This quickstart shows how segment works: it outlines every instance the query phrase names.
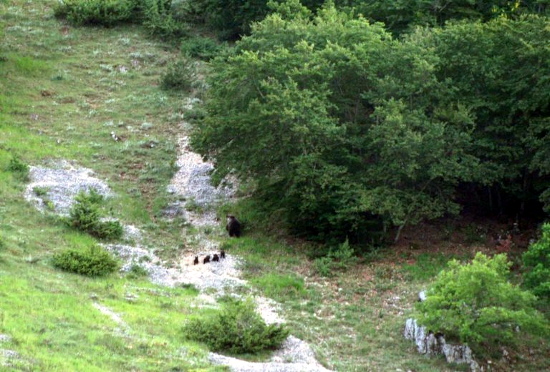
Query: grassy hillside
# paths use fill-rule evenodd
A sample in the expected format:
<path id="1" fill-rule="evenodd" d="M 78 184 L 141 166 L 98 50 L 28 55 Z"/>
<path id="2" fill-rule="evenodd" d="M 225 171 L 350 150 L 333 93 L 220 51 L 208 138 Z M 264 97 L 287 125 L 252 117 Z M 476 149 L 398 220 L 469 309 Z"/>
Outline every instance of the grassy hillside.
<path id="1" fill-rule="evenodd" d="M 51 255 L 68 248 L 88 246 L 95 241 L 88 236 L 68 229 L 53 216 L 39 212 L 22 198 L 26 181 L 8 168 L 14 157 L 29 165 L 42 165 L 62 158 L 94 170 L 98 178 L 105 180 L 118 196 L 108 202 L 114 216 L 143 230 L 148 246 L 166 258 L 178 256 L 183 234 L 194 233 L 179 222 L 162 219 L 160 211 L 171 201 L 165 189 L 175 170 L 176 134 L 183 130 L 184 96 L 159 90 L 159 79 L 179 51 L 149 37 L 137 26 L 105 28 L 75 28 L 53 18 L 54 0 L 0 0 L 2 30 L 0 48 L 0 335 L 10 336 L 0 347 L 20 355 L 14 358 L 0 352 L 0 369 L 34 371 L 218 371 L 224 368 L 209 365 L 206 346 L 182 341 L 181 326 L 186 317 L 208 315 L 209 309 L 201 306 L 196 289 L 162 287 L 118 273 L 98 280 L 62 272 L 51 267 Z M 451 256 L 470 257 L 475 250 L 450 241 L 436 248 L 418 249 L 416 245 L 368 254 L 348 272 L 328 279 L 319 277 L 305 254 L 313 248 L 248 232 L 242 239 L 225 242 L 226 248 L 244 257 L 246 278 L 262 293 L 280 302 L 293 334 L 311 343 L 321 361 L 329 368 L 340 371 L 448 371 L 462 368 L 446 365 L 442 359 L 428 359 L 415 353 L 413 344 L 402 339 L 403 326 L 417 295 Z M 518 355 L 513 371 L 548 370 L 550 362 L 543 357 L 548 345 L 542 344 L 528 360 Z M 252 219 L 243 205 L 239 215 Z M 111 132 L 125 139 L 113 142 Z M 8 361 L 13 367 L 1 367 Z"/>

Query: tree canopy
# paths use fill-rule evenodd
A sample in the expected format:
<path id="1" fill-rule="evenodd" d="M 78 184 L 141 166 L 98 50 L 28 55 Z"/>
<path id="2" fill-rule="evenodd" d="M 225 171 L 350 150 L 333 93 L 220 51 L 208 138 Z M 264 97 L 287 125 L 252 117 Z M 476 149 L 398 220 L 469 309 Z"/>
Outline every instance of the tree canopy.
<path id="1" fill-rule="evenodd" d="M 213 61 L 206 107 L 208 115 L 194 130 L 191 141 L 195 149 L 216 162 L 216 176 L 219 181 L 229 173 L 255 185 L 254 196 L 260 198 L 268 210 L 279 213 L 294 232 L 322 240 L 333 237 L 357 239 L 374 225 L 378 231 L 457 213 L 461 206 L 456 194 L 465 184 L 475 191 L 493 187 L 503 195 L 513 195 L 518 212 L 528 201 L 550 205 L 548 92 L 550 52 L 547 17 L 530 16 L 516 19 L 499 18 L 488 22 L 454 22 L 440 28 L 419 28 L 400 38 L 395 38 L 382 24 L 373 23 L 351 11 L 339 10 L 330 2 L 314 14 L 296 0 L 279 4 L 271 4 L 275 12 L 252 26 L 250 35 L 242 38 L 230 53 Z"/>

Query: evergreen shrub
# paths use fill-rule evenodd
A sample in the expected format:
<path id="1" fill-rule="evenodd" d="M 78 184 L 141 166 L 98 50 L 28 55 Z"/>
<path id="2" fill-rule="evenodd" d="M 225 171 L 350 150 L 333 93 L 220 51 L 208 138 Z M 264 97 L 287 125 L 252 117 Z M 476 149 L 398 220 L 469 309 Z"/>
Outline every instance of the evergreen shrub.
<path id="1" fill-rule="evenodd" d="M 101 239 L 119 239 L 123 234 L 123 228 L 119 221 L 113 220 L 107 220 L 103 219 L 103 213 L 101 208 L 101 204 L 104 200 L 103 196 L 96 191 L 92 189 L 87 193 L 81 192 L 75 197 L 75 202 L 70 211 L 66 222 L 69 226 Z"/>
<path id="2" fill-rule="evenodd" d="M 124 22 L 130 21 L 135 14 L 139 0 L 60 0 L 54 8 L 55 17 L 67 19 L 71 23 L 75 25 L 93 25 L 112 26 Z"/>
<path id="3" fill-rule="evenodd" d="M 143 23 L 146 28 L 151 34 L 165 38 L 176 38 L 181 37 L 187 34 L 188 28 L 186 23 L 174 17 L 174 11 L 172 8 L 172 0 L 142 0 L 142 7 Z"/>
<path id="4" fill-rule="evenodd" d="M 92 246 L 84 249 L 69 249 L 54 255 L 53 260 L 53 266 L 62 270 L 82 275 L 94 277 L 107 275 L 117 270 L 118 266 L 118 262 L 114 259 L 110 253 L 98 246 Z"/>
<path id="5" fill-rule="evenodd" d="M 183 332 L 186 339 L 204 343 L 214 352 L 229 352 L 238 354 L 258 352 L 279 347 L 290 332 L 281 325 L 267 325 L 260 315 L 256 313 L 253 303 L 249 300 L 241 301 L 231 299 L 226 302 L 221 310 L 213 316 L 206 318 L 193 318 L 184 325 Z"/>
<path id="6" fill-rule="evenodd" d="M 220 54 L 224 47 L 224 45 L 217 42 L 211 38 L 205 37 L 195 37 L 182 41 L 181 46 L 181 52 L 188 57 L 197 58 L 207 61 L 215 57 Z"/>
<path id="7" fill-rule="evenodd" d="M 191 91 L 197 79 L 197 66 L 193 61 L 186 59 L 182 59 L 169 66 L 168 70 L 161 78 L 161 88 L 167 90 Z"/>

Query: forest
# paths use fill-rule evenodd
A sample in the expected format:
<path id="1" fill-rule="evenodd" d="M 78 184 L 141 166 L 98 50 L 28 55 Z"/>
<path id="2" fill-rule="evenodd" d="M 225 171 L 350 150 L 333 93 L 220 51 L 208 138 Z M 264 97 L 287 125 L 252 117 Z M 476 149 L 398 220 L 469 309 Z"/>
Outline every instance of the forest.
<path id="1" fill-rule="evenodd" d="M 216 163 L 216 177 L 219 181 L 230 174 L 251 185 L 251 193 L 268 214 L 274 215 L 298 236 L 321 241 L 349 239 L 355 243 L 372 244 L 394 227 L 396 241 L 403 226 L 457 214 L 462 211 L 530 223 L 543 220 L 550 211 L 550 125 L 549 118 L 550 36 L 545 4 L 541 2 L 497 2 L 439 1 L 305 2 L 292 1 L 281 3 L 207 1 L 204 5 L 208 16 L 200 19 L 224 37 L 240 37 L 232 49 L 211 61 L 204 115 L 193 134 L 193 147 Z"/>

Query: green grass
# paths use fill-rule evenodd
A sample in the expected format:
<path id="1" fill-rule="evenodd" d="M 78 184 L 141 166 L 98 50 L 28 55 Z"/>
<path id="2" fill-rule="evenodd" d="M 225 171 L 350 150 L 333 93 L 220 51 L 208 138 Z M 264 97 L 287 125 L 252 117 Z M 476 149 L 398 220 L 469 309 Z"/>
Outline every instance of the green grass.
<path id="1" fill-rule="evenodd" d="M 197 292 L 190 289 L 168 289 L 149 284 L 145 278 L 136 277 L 129 279 L 116 273 L 105 278 L 90 279 L 56 270 L 51 264 L 51 256 L 66 249 L 86 247 L 97 242 L 91 236 L 68 229 L 55 216 L 39 212 L 23 200 L 24 181 L 8 169 L 13 157 L 25 164 L 41 165 L 57 159 L 67 159 L 95 171 L 97 177 L 106 180 L 117 196 L 106 201 L 107 207 L 115 217 L 127 224 L 135 224 L 143 230 L 149 245 L 160 251 L 173 249 L 180 237 L 179 227 L 157 217 L 169 200 L 164 190 L 173 173 L 176 154 L 175 140 L 181 115 L 178 108 L 182 96 L 160 92 L 157 85 L 166 63 L 177 52 L 164 47 L 160 42 L 148 39 L 142 30 L 131 26 L 108 29 L 70 27 L 65 35 L 62 23 L 53 18 L 52 6 L 56 1 L 30 1 L 8 0 L 0 2 L 3 36 L 0 47 L 0 258 L 0 333 L 12 337 L 2 348 L 16 351 L 21 357 L 9 361 L 15 370 L 66 371 L 157 371 L 161 370 L 218 371 L 223 368 L 210 366 L 205 347 L 182 341 L 180 332 L 184 318 L 190 315 L 199 316 L 205 311 L 193 305 Z M 95 303 L 117 315 L 122 323 L 101 312 Z M 112 141 L 111 131 L 124 138 L 122 142 Z M 47 190 L 36 189 L 34 193 L 44 195 Z M 0 367 L 8 360 L 0 356 Z"/>

